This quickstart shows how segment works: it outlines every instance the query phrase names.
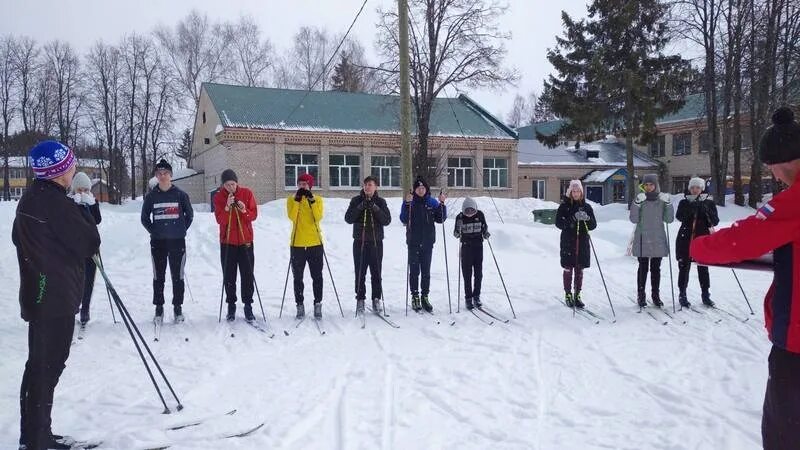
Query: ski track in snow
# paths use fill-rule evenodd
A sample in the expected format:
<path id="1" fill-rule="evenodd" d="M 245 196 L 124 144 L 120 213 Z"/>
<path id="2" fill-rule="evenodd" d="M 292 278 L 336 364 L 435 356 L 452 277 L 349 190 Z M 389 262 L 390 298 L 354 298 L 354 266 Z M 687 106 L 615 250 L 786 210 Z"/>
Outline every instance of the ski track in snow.
<path id="1" fill-rule="evenodd" d="M 290 228 L 282 200 L 261 206 L 255 228 L 256 275 L 263 304 L 275 336 L 274 340 L 243 323 L 241 304 L 234 324 L 218 323 L 221 282 L 217 225 L 209 212 L 198 212 L 187 239 L 185 323 L 175 326 L 168 306 L 160 342 L 153 342 L 149 238 L 139 223 L 140 201 L 120 206 L 102 205 L 102 253 L 107 272 L 186 408 L 179 413 L 166 385 L 161 390 L 174 413 L 166 416 L 122 323 L 112 324 L 104 284 L 98 274 L 86 338 L 74 345 L 56 393 L 53 430 L 83 439 L 104 439 L 106 448 L 135 450 L 174 442 L 172 449 L 401 449 L 424 448 L 471 449 L 748 449 L 760 447 L 760 421 L 769 346 L 763 327 L 762 297 L 772 277 L 769 273 L 739 272 L 756 315 L 751 315 L 729 270 L 711 268 L 713 297 L 720 307 L 749 320 L 746 324 L 700 305 L 696 270 L 690 277 L 689 298 L 705 315 L 679 310 L 666 327 L 656 323 L 628 300 L 635 292 L 635 260 L 622 255 L 632 228 L 623 205 L 596 207 L 599 224 L 592 236 L 619 322 L 598 324 L 576 317 L 556 300 L 562 293 L 557 229 L 531 221 L 531 208 L 554 205 L 532 200 L 495 200 L 507 224 L 500 224 L 490 198 L 477 199 L 489 222 L 493 243 L 518 319 L 488 326 L 456 306 L 457 243 L 450 233 L 462 199 L 450 198 L 446 229 L 454 314 L 449 316 L 441 230 L 437 228 L 431 292 L 436 318 L 405 311 L 405 244 L 398 218 L 399 199 L 388 199 L 394 220 L 386 230 L 383 280 L 388 312 L 397 330 L 368 313 L 363 331 L 354 315 L 351 227 L 342 222 L 347 200 L 327 199 L 322 233 L 346 318 L 342 318 L 325 268 L 325 336 L 308 320 L 295 329 L 292 291 L 289 287 L 282 319 L 278 318 L 287 260 Z M 14 448 L 18 437 L 18 390 L 26 354 L 26 326 L 19 316 L 16 250 L 7 237 L 0 245 L 0 281 L 5 287 L 0 304 L 0 377 L 0 448 Z M 484 257 L 483 300 L 491 310 L 510 318 L 511 313 L 487 244 Z M 594 258 L 584 280 L 584 300 L 597 314 L 612 317 Z M 0 202 L 0 233 L 9 237 L 16 203 Z M 219 441 L 210 437 L 252 428 L 263 421 L 266 425 L 248 437 Z M 662 298 L 672 314 L 668 267 L 662 267 Z M 748 213 L 741 207 L 722 208 L 721 218 L 728 223 Z M 211 416 L 202 426 L 167 432 L 165 427 Z M 669 230 L 673 241 L 680 226 L 676 221 Z M 168 280 L 164 296 L 172 298 Z M 231 417 L 218 415 L 237 408 Z"/>

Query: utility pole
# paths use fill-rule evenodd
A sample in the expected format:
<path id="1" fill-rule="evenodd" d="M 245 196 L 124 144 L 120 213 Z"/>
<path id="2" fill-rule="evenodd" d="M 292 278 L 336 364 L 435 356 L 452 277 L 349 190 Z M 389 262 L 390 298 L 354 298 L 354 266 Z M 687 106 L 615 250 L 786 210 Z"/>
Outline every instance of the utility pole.
<path id="1" fill-rule="evenodd" d="M 412 171 L 413 165 L 412 161 L 411 140 L 411 112 L 410 93 L 409 70 L 409 46 L 408 23 L 408 9 L 407 0 L 398 0 L 399 51 L 400 73 L 400 92 L 401 164 L 402 178 L 401 182 L 403 195 L 411 191 L 412 179 Z"/>

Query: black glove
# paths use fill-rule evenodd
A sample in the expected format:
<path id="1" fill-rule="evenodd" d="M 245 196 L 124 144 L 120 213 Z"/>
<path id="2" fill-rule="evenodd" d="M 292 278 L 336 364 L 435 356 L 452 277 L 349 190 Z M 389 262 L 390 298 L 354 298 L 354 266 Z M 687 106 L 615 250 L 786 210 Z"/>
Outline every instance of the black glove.
<path id="1" fill-rule="evenodd" d="M 309 190 L 305 190 L 304 188 L 303 192 L 304 190 L 303 194 L 306 198 L 313 199 L 313 193 Z"/>
<path id="2" fill-rule="evenodd" d="M 369 208 L 370 207 L 370 203 L 368 200 L 364 199 L 361 203 L 358 204 L 357 209 L 360 211 L 362 211 Z"/>
<path id="3" fill-rule="evenodd" d="M 296 191 L 296 193 L 293 199 L 297 202 L 300 202 L 304 196 L 303 191 L 305 191 L 305 190 L 301 188 Z"/>
<path id="4" fill-rule="evenodd" d="M 482 235 L 484 239 L 489 239 L 491 235 L 490 232 L 486 231 Z"/>

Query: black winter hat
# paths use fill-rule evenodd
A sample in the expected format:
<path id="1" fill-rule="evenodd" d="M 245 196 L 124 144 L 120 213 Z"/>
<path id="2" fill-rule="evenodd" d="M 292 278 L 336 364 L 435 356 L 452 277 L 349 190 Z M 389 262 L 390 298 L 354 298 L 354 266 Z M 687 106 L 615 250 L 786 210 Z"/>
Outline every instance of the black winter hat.
<path id="1" fill-rule="evenodd" d="M 221 177 L 221 183 L 223 184 L 229 181 L 234 181 L 238 183 L 238 178 L 235 172 L 231 169 L 227 169 L 222 172 Z"/>
<path id="2" fill-rule="evenodd" d="M 417 190 L 415 189 L 421 186 L 424 186 L 426 190 L 426 194 L 430 192 L 430 187 L 428 183 L 420 176 L 418 176 L 416 180 L 415 180 L 413 184 L 412 189 Z"/>
<path id="3" fill-rule="evenodd" d="M 800 159 L 800 126 L 794 119 L 794 114 L 790 108 L 786 107 L 781 107 L 774 112 L 772 116 L 773 125 L 766 130 L 762 136 L 759 147 L 759 152 L 763 163 L 768 164 L 778 164 Z"/>
<path id="4" fill-rule="evenodd" d="M 155 167 L 155 171 L 164 169 L 170 171 L 168 172 L 172 173 L 172 167 L 165 159 L 161 159 L 156 165 Z"/>

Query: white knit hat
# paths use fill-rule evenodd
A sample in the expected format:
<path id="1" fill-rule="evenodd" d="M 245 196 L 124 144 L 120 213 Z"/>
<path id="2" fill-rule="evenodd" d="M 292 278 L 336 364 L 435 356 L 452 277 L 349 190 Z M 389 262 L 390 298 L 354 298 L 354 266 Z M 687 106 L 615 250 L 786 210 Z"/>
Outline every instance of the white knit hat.
<path id="1" fill-rule="evenodd" d="M 74 175 L 71 186 L 71 190 L 74 194 L 78 189 L 86 189 L 91 190 L 92 186 L 92 181 L 86 173 L 82 172 L 78 172 Z"/>
<path id="2" fill-rule="evenodd" d="M 690 189 L 695 186 L 700 188 L 701 190 L 705 190 L 705 188 L 706 184 L 704 179 L 697 177 L 692 177 L 689 182 L 688 187 Z"/>
<path id="3" fill-rule="evenodd" d="M 580 180 L 571 180 L 569 186 L 566 191 L 565 194 L 568 198 L 573 190 L 577 190 L 583 193 L 583 188 L 582 184 Z"/>

